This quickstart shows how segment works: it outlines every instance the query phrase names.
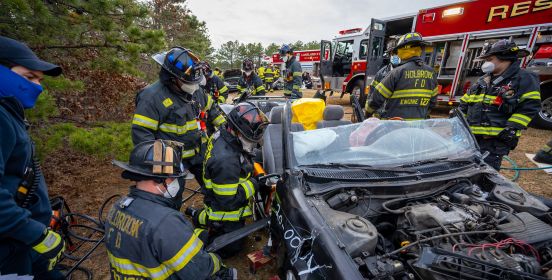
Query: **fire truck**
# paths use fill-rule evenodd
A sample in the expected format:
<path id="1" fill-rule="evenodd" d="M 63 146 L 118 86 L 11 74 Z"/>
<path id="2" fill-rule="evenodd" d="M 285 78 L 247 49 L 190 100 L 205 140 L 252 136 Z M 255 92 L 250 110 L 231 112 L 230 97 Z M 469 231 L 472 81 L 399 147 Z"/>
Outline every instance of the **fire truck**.
<path id="1" fill-rule="evenodd" d="M 481 53 L 484 42 L 508 39 L 515 41 L 520 47 L 532 51 L 532 55 L 521 62 L 523 67 L 538 74 L 541 80 L 542 110 L 531 124 L 552 130 L 552 0 L 480 0 L 478 1 L 467 1 L 421 10 L 417 13 L 385 19 L 372 19 L 370 24 L 366 29 L 356 28 L 341 31 L 332 41 L 321 41 L 321 53 L 330 52 L 327 57 L 320 57 L 320 72 L 324 91 L 341 92 L 341 96 L 348 94 L 355 94 L 362 106 L 366 102 L 368 87 L 377 71 L 382 67 L 383 55 L 388 46 L 392 46 L 398 36 L 412 31 L 419 32 L 431 45 L 426 48 L 423 57 L 428 65 L 434 68 L 438 75 L 439 89 L 440 93 L 438 99 L 440 105 L 451 106 L 457 105 L 465 90 L 483 74 L 480 69 L 481 63 L 473 60 Z"/>
<path id="2" fill-rule="evenodd" d="M 312 74 L 313 69 L 317 68 L 316 64 L 318 64 L 320 60 L 320 50 L 304 50 L 302 51 L 294 51 L 294 56 L 295 54 L 296 60 L 301 64 L 303 72 L 309 72 Z M 283 66 L 283 62 L 280 57 L 278 53 L 274 53 L 276 54 L 272 54 L 272 63 L 276 66 L 280 68 Z M 326 59 L 328 54 L 326 52 Z"/>

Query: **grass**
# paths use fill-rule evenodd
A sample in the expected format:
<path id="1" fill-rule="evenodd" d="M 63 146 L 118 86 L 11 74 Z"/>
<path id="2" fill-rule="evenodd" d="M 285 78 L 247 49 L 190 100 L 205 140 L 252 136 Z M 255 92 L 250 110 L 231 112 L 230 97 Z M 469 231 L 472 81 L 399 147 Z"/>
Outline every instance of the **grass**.
<path id="1" fill-rule="evenodd" d="M 42 160 L 49 154 L 53 152 L 67 147 L 84 154 L 93 156 L 99 159 L 115 159 L 127 161 L 133 146 L 131 139 L 131 124 L 127 122 L 123 123 L 109 122 L 100 122 L 89 128 L 79 127 L 71 123 L 59 123 L 39 128 L 31 133 L 36 143 L 37 153 Z"/>

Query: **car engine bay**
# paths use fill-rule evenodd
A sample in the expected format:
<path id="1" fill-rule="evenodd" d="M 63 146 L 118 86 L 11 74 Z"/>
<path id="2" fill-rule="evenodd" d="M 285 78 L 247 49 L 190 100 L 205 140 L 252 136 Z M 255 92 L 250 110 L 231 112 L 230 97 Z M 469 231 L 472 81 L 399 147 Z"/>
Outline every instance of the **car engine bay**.
<path id="1" fill-rule="evenodd" d="M 496 174 L 491 180 L 486 174 L 471 177 L 437 182 L 423 182 L 406 187 L 396 186 L 405 190 L 400 194 L 380 188 L 370 188 L 370 186 L 346 187 L 307 197 L 331 229 L 341 246 L 354 261 L 363 277 L 369 279 L 552 279 L 552 216 L 549 207 L 514 184 L 502 180 Z"/>

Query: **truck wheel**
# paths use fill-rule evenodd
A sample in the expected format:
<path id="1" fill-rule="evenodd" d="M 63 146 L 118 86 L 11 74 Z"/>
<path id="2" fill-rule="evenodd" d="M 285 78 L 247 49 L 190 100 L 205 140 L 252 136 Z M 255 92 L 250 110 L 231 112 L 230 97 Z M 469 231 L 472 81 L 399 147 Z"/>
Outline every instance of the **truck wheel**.
<path id="1" fill-rule="evenodd" d="M 366 95 L 364 91 L 364 82 L 361 80 L 356 80 L 351 90 L 351 94 L 355 96 L 356 96 L 357 99 L 362 108 L 364 108 L 366 100 Z M 352 106 L 352 102 L 351 100 L 351 104 Z"/>
<path id="2" fill-rule="evenodd" d="M 552 130 L 552 86 L 548 86 L 546 92 L 544 87 L 542 88 L 541 95 L 542 100 L 541 102 L 542 108 L 534 119 L 531 123 L 531 126 L 549 130 Z"/>

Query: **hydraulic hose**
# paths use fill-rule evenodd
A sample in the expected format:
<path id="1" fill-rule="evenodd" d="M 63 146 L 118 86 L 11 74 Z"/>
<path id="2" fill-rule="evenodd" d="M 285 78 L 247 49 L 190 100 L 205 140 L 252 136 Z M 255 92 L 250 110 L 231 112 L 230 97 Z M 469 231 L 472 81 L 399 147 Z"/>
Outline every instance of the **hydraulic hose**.
<path id="1" fill-rule="evenodd" d="M 520 171 L 530 171 L 541 170 L 552 169 L 552 166 L 544 167 L 527 168 L 525 167 L 518 167 L 517 163 L 514 160 L 507 156 L 504 156 L 504 159 L 509 162 L 512 166 L 513 167 L 501 167 L 501 170 L 509 170 L 514 171 L 514 175 L 511 180 L 515 182 L 519 179 L 520 175 Z"/>

